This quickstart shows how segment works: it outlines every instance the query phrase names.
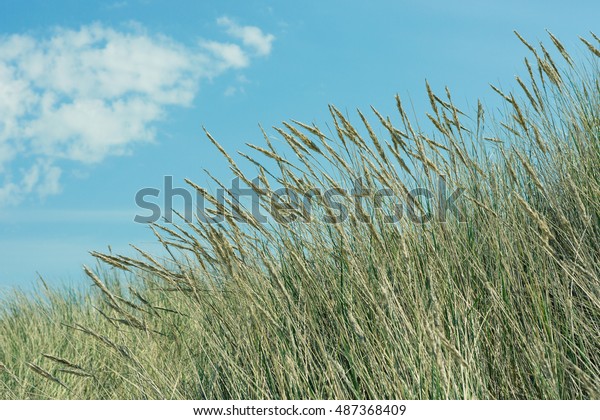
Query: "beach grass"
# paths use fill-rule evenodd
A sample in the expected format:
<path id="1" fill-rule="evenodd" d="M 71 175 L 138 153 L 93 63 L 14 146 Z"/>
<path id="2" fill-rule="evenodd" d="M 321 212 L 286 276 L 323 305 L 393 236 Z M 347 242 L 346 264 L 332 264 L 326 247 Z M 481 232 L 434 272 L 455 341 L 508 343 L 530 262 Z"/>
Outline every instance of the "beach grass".
<path id="1" fill-rule="evenodd" d="M 505 103 L 503 115 L 492 115 L 481 104 L 472 112 L 457 109 L 448 90 L 436 93 L 427 85 L 431 109 L 420 122 L 412 121 L 401 98 L 395 97 L 396 113 L 388 117 L 374 110 L 349 116 L 331 105 L 328 128 L 290 121 L 234 157 L 207 134 L 244 187 L 255 190 L 268 224 L 242 202 L 234 213 L 235 198 L 227 195 L 222 201 L 189 179 L 188 186 L 203 196 L 223 222 L 218 224 L 184 219 L 152 226 L 168 257 L 150 255 L 139 249 L 138 258 L 97 252 L 98 266 L 84 269 L 93 287 L 91 292 L 58 291 L 40 284 L 36 296 L 16 293 L 4 296 L 0 311 L 0 399 L 585 399 L 600 398 L 600 85 L 599 76 L 600 40 L 593 34 L 583 42 L 590 54 L 580 65 L 551 34 L 547 47 L 530 45 L 523 75 L 517 79 L 518 90 L 509 93 L 493 87 Z M 310 214 L 292 198 L 311 191 Z M 356 186 L 359 179 L 362 195 L 357 206 Z"/>

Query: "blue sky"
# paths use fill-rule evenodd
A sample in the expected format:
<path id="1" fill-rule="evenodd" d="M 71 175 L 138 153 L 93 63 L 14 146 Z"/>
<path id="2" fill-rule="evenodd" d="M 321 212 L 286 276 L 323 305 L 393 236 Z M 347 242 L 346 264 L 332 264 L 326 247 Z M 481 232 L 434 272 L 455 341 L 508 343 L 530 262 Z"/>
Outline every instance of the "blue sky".
<path id="1" fill-rule="evenodd" d="M 575 46 L 578 36 L 597 31 L 600 6 L 597 2 L 529 1 L 335 1 L 178 1 L 138 0 L 85 2 L 72 0 L 40 1 L 0 1 L 0 288 L 31 286 L 38 271 L 51 284 L 88 282 L 81 273 L 81 264 L 90 263 L 89 250 L 106 250 L 109 244 L 118 252 L 126 252 L 130 243 L 159 252 L 147 227 L 133 222 L 136 213 L 134 194 L 143 187 L 161 188 L 164 175 L 172 175 L 179 187 L 186 176 L 202 185 L 209 184 L 204 168 L 219 177 L 227 176 L 224 163 L 201 133 L 204 125 L 229 151 L 245 150 L 244 142 L 262 144 L 258 123 L 267 128 L 289 119 L 324 125 L 328 120 L 327 104 L 331 103 L 348 112 L 373 106 L 393 116 L 395 93 L 412 102 L 417 115 L 426 110 L 425 78 L 437 92 L 449 85 L 458 104 L 470 109 L 480 97 L 491 109 L 500 104 L 487 83 L 511 87 L 514 75 L 521 72 L 525 49 L 511 32 L 516 29 L 530 41 L 546 40 L 545 29 L 549 29 L 568 46 Z"/>

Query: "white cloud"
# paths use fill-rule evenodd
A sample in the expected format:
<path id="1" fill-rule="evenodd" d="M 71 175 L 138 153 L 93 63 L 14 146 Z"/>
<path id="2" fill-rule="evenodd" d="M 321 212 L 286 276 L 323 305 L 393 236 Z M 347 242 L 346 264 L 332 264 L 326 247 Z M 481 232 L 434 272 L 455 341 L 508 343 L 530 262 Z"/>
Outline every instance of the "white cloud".
<path id="1" fill-rule="evenodd" d="M 161 116 L 160 102 L 147 102 L 142 98 L 118 99 L 106 101 L 98 99 L 76 98 L 73 102 L 49 107 L 41 111 L 39 119 L 32 121 L 24 132 L 26 136 L 33 139 L 31 143 L 34 149 L 49 157 L 68 159 L 86 163 L 96 163 L 111 155 L 120 155 L 126 153 L 129 146 L 135 142 L 152 140 L 154 136 L 151 124 Z"/>
<path id="2" fill-rule="evenodd" d="M 224 96 L 229 97 L 239 94 L 244 94 L 245 90 L 244 85 L 250 83 L 250 81 L 247 77 L 242 74 L 238 74 L 235 78 L 236 85 L 230 85 L 226 88 L 224 92 Z"/>
<path id="3" fill-rule="evenodd" d="M 11 205 L 18 204 L 23 198 L 32 193 L 34 193 L 43 198 L 47 196 L 59 193 L 61 189 L 60 183 L 61 169 L 53 164 L 50 160 L 39 159 L 26 169 L 21 168 L 18 181 L 12 181 L 10 174 L 2 186 L 0 184 L 0 204 L 5 205 Z"/>
<path id="4" fill-rule="evenodd" d="M 233 96 L 237 93 L 237 88 L 233 86 L 228 86 L 224 92 L 224 96 L 228 97 Z"/>
<path id="5" fill-rule="evenodd" d="M 240 26 L 231 19 L 225 16 L 216 19 L 218 24 L 225 27 L 227 33 L 233 37 L 240 39 L 244 45 L 253 48 L 257 55 L 265 56 L 270 54 L 275 37 L 271 34 L 265 34 L 260 28 L 253 26 Z"/>
<path id="6" fill-rule="evenodd" d="M 241 44 L 203 40 L 191 48 L 163 35 L 150 34 L 140 26 L 124 31 L 97 24 L 82 27 L 76 30 L 57 28 L 46 38 L 17 34 L 0 37 L 0 204 L 17 203 L 29 194 L 50 195 L 60 192 L 61 162 L 72 161 L 87 164 L 100 162 L 110 156 L 130 153 L 134 144 L 155 140 L 155 123 L 165 116 L 169 106 L 189 106 L 197 94 L 199 82 L 204 78 L 213 78 L 230 69 L 241 69 L 251 65 L 251 55 L 267 55 L 270 51 L 273 37 L 254 27 L 241 27 L 228 18 L 219 18 L 218 24 L 225 25 L 227 35 L 241 40 Z"/>
<path id="7" fill-rule="evenodd" d="M 249 66 L 250 60 L 246 53 L 239 45 L 231 43 L 224 43 L 213 41 L 203 41 L 200 45 L 205 49 L 213 54 L 220 62 L 220 66 L 219 70 L 225 70 L 231 68 L 243 68 Z"/>
<path id="8" fill-rule="evenodd" d="M 0 186 L 0 203 L 3 203 L 3 205 L 10 205 L 18 203 L 22 197 L 17 198 L 20 194 L 19 190 L 19 186 L 11 182 L 6 182 Z"/>
<path id="9" fill-rule="evenodd" d="M 243 86 L 238 86 L 238 87 L 230 85 L 225 90 L 223 94 L 227 97 L 231 97 L 236 95 L 239 94 L 244 94 L 245 90 Z"/>

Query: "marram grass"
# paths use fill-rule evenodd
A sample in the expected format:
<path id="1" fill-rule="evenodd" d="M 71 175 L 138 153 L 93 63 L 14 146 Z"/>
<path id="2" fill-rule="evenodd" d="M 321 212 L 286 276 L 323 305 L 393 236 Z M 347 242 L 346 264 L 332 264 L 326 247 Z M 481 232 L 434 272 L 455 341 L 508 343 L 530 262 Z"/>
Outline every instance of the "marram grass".
<path id="1" fill-rule="evenodd" d="M 14 294 L 4 297 L 0 318 L 0 397 L 7 399 L 352 399 L 474 398 L 483 399 L 584 399 L 600 397 L 600 91 L 598 64 L 600 41 L 594 34 L 584 42 L 590 52 L 587 64 L 579 67 L 556 38 L 550 35 L 556 58 L 542 45 L 536 48 L 522 40 L 530 50 L 525 76 L 517 79 L 519 91 L 507 92 L 494 88 L 507 104 L 502 118 L 490 119 L 480 104 L 473 119 L 454 106 L 450 92 L 436 93 L 427 85 L 431 108 L 422 124 L 432 127 L 428 134 L 409 118 L 400 98 L 396 98 L 397 114 L 387 118 L 373 109 L 372 117 L 360 113 L 357 126 L 333 106 L 328 130 L 293 121 L 275 129 L 283 150 L 265 134 L 265 143 L 239 159 L 248 160 L 262 182 L 255 186 L 240 164 L 209 136 L 229 164 L 233 174 L 264 198 L 282 186 L 294 191 L 339 189 L 338 200 L 353 208 L 348 193 L 352 181 L 361 178 L 369 189 L 386 188 L 410 201 L 408 193 L 416 187 L 436 191 L 442 178 L 450 189 L 464 189 L 457 206 L 464 217 L 418 224 L 404 218 L 395 224 L 383 223 L 393 208 L 367 195 L 359 212 L 351 211 L 345 223 L 327 224 L 321 216 L 335 216 L 317 195 L 313 203 L 313 221 L 263 224 L 242 207 L 235 218 L 230 212 L 222 224 L 186 223 L 154 225 L 156 236 L 172 259 L 154 257 L 139 250 L 139 259 L 96 253 L 98 269 L 84 269 L 94 285 L 93 292 L 79 293 L 42 289 L 37 297 Z M 226 210 L 208 191 L 188 180 L 219 211 Z M 426 211 L 433 203 L 414 198 L 414 206 Z M 274 211 L 266 204 L 264 214 Z"/>

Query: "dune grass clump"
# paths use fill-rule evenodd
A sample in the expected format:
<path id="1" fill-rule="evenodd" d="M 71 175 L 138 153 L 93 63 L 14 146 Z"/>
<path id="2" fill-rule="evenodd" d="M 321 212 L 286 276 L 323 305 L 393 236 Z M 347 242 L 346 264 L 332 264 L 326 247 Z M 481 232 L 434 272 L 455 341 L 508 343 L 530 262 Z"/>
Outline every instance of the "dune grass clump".
<path id="1" fill-rule="evenodd" d="M 223 201 L 188 179 L 187 183 L 205 197 L 212 213 L 225 219 L 219 224 L 182 219 L 177 223 L 152 225 L 169 258 L 150 255 L 139 249 L 139 258 L 94 252 L 101 266 L 84 270 L 95 286 L 93 293 L 73 294 L 46 291 L 39 297 L 5 297 L 0 318 L 0 398 L 157 399 L 466 399 L 583 399 L 600 397 L 600 123 L 599 38 L 583 41 L 591 53 L 587 64 L 579 67 L 556 38 L 550 35 L 557 60 L 540 44 L 537 48 L 522 40 L 532 53 L 525 61 L 526 77 L 517 79 L 520 90 L 512 93 L 493 88 L 507 104 L 501 119 L 488 116 L 480 103 L 473 119 L 456 107 L 448 90 L 437 94 L 427 85 L 431 108 L 421 126 L 431 126 L 429 135 L 411 120 L 400 98 L 396 97 L 397 115 L 387 117 L 374 110 L 371 120 L 359 111 L 357 125 L 332 105 L 329 129 L 292 121 L 276 129 L 279 145 L 265 133 L 263 146 L 250 145 L 254 154 L 239 153 L 257 169 L 252 176 L 208 134 L 244 187 L 254 191 L 271 223 L 264 224 L 246 203 L 226 194 Z M 457 193 L 455 204 L 447 208 L 447 196 Z M 310 192 L 310 203 L 293 200 Z M 355 199 L 360 179 L 360 203 Z"/>

